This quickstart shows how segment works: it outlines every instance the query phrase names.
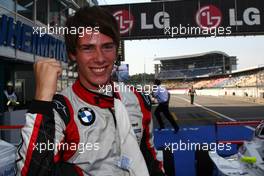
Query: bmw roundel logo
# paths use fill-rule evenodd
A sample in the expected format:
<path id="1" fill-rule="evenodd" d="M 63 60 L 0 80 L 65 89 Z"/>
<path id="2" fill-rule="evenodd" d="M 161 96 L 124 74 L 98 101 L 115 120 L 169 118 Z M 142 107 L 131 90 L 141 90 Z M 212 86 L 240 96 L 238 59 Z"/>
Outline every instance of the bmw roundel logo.
<path id="1" fill-rule="evenodd" d="M 96 116 L 95 118 L 95 114 L 94 111 L 90 108 L 86 107 L 82 107 L 84 108 L 79 109 L 78 113 L 78 117 L 81 123 L 86 126 L 89 126 L 94 123 Z"/>

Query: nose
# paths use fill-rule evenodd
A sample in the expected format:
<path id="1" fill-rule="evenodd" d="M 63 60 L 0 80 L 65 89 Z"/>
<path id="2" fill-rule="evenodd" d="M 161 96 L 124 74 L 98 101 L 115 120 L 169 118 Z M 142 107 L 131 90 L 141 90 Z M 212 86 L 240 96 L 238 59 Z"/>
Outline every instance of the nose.
<path id="1" fill-rule="evenodd" d="M 101 64 L 105 63 L 106 60 L 104 54 L 101 49 L 100 47 L 96 47 L 95 62 L 99 64 Z"/>

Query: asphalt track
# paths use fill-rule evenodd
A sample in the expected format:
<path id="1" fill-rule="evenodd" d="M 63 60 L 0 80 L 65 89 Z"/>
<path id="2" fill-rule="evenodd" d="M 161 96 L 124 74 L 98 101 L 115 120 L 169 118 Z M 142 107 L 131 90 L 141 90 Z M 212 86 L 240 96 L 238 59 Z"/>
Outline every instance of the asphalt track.
<path id="1" fill-rule="evenodd" d="M 242 100 L 232 99 L 232 97 L 228 98 L 224 98 L 211 96 L 196 96 L 195 98 L 194 105 L 191 105 L 189 100 L 190 98 L 186 95 L 172 95 L 170 102 L 170 110 L 174 118 L 180 126 L 186 126 L 214 125 L 218 121 L 236 121 L 259 120 L 264 119 L 264 104 L 259 104 L 248 102 Z M 167 129 L 171 129 L 172 128 L 167 119 L 163 118 L 163 120 Z M 156 119 L 153 115 L 154 123 L 154 129 L 159 127 L 157 123 Z M 153 105 L 153 111 L 154 111 L 157 105 Z"/>

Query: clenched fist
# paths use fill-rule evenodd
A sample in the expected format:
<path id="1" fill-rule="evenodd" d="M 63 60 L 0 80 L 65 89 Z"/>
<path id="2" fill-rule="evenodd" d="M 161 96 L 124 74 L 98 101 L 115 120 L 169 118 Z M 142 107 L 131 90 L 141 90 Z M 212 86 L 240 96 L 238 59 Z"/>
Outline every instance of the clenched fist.
<path id="1" fill-rule="evenodd" d="M 57 86 L 57 82 L 58 78 L 61 74 L 62 73 L 62 69 L 60 63 L 54 59 L 40 59 L 42 60 L 38 60 L 34 65 L 35 78 L 36 82 L 36 87 L 35 100 L 50 101 L 52 101 L 52 99 L 54 95 L 56 92 Z"/>

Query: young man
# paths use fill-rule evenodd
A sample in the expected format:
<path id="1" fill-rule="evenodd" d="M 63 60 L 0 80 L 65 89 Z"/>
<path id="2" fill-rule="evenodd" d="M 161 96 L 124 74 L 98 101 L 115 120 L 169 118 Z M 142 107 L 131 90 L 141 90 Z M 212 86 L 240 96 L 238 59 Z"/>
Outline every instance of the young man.
<path id="1" fill-rule="evenodd" d="M 177 133 L 179 129 L 179 127 L 173 118 L 169 110 L 169 105 L 170 95 L 168 91 L 165 87 L 161 87 L 161 81 L 157 79 L 154 81 L 154 85 L 158 86 L 157 91 L 153 92 L 153 96 L 157 99 L 158 103 L 158 107 L 156 109 L 154 113 L 157 119 L 160 126 L 160 129 L 164 129 L 164 124 L 161 118 L 161 113 L 165 114 L 164 115 L 169 121 L 173 127 L 175 131 L 175 133 Z"/>
<path id="2" fill-rule="evenodd" d="M 98 7 L 86 7 L 81 9 L 72 17 L 67 20 L 66 26 L 69 28 L 90 27 L 95 29 L 97 26 L 100 32 L 87 33 L 82 37 L 77 35 L 69 34 L 64 35 L 68 54 L 71 60 L 77 62 L 79 76 L 73 86 L 66 89 L 60 94 L 55 94 L 58 76 L 61 74 L 61 67 L 58 62 L 52 59 L 40 60 L 34 66 L 36 82 L 36 88 L 35 99 L 32 104 L 26 115 L 26 123 L 22 131 L 22 142 L 18 149 L 17 162 L 18 174 L 25 175 L 90 175 L 107 176 L 111 175 L 120 176 L 133 175 L 131 176 L 160 175 L 164 175 L 162 169 L 161 163 L 156 160 L 156 153 L 153 144 L 151 113 L 150 106 L 144 100 L 144 96 L 135 91 L 125 92 L 113 91 L 109 92 L 109 88 L 114 90 L 110 77 L 117 54 L 117 50 L 119 42 L 119 32 L 116 20 L 110 13 Z"/>

